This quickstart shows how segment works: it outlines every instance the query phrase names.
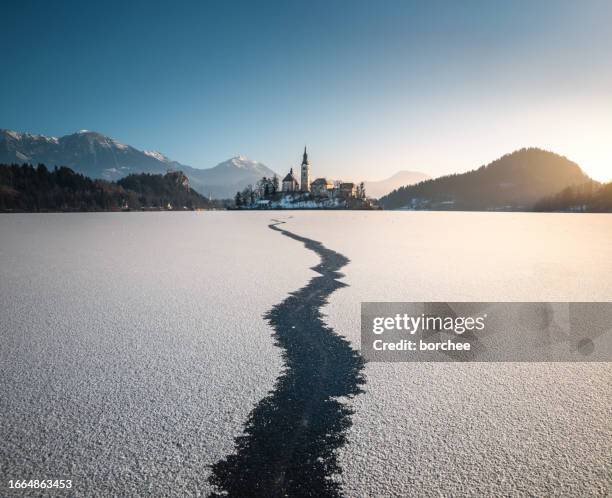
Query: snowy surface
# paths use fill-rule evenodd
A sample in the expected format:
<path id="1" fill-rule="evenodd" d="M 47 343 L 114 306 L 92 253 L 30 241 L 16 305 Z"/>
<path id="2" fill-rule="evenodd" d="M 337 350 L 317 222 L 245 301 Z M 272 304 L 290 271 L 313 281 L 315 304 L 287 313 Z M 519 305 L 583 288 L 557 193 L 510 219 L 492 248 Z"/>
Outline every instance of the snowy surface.
<path id="1" fill-rule="evenodd" d="M 143 150 L 144 154 L 150 157 L 152 157 L 160 161 L 165 162 L 169 162 L 168 158 L 161 153 L 157 151 L 155 151 Z"/>
<path id="2" fill-rule="evenodd" d="M 238 212 L 0 215 L 0 360 L 2 380 L 0 391 L 0 473 L 3 478 L 73 478 L 76 495 L 193 495 L 207 492 L 208 465 L 229 454 L 250 410 L 272 386 L 282 363 L 261 315 L 309 280 L 316 257 L 297 243 L 266 228 L 271 217 L 288 220 L 287 229 L 322 242 L 352 260 L 343 270 L 348 287 L 335 291 L 326 310 L 329 324 L 359 347 L 360 301 L 487 300 L 609 300 L 612 295 L 612 215 L 587 215 L 298 211 L 290 212 Z M 371 363 L 366 366 L 366 393 L 352 401 L 355 411 L 348 445 L 341 450 L 342 480 L 347 496 L 437 495 L 612 495 L 612 364 L 435 364 Z"/>
<path id="3" fill-rule="evenodd" d="M 20 140 L 21 138 L 21 134 L 17 132 L 11 130 L 7 130 L 6 133 L 8 135 L 14 139 L 16 140 Z"/>
<path id="4" fill-rule="evenodd" d="M 270 213 L 191 212 L 187 213 L 155 213 L 0 215 L 0 342 L 1 387 L 0 392 L 0 474 L 3 480 L 0 495 L 6 496 L 8 479 L 72 479 L 76 496 L 194 495 L 207 492 L 208 466 L 233 451 L 233 438 L 241 433 L 249 411 L 272 387 L 281 367 L 280 354 L 261 315 L 309 280 L 316 257 L 291 240 L 267 228 Z"/>
<path id="5" fill-rule="evenodd" d="M 612 364 L 515 364 L 489 363 L 459 364 L 368 363 L 366 393 L 352 402 L 356 412 L 347 445 L 341 451 L 342 479 L 347 496 L 460 496 L 515 495 L 610 496 L 612 492 Z M 322 242 L 352 259 L 344 271 L 349 286 L 334 293 L 326 310 L 329 324 L 359 347 L 359 317 L 361 301 L 477 301 L 608 301 L 612 295 L 612 215 L 390 212 L 295 212 L 286 228 Z"/>
<path id="6" fill-rule="evenodd" d="M 250 170 L 260 172 L 266 176 L 269 176 L 270 170 L 263 164 L 257 161 L 249 159 L 248 157 L 242 155 L 238 155 L 231 158 L 216 165 L 215 168 L 221 168 L 219 169 L 227 168 L 243 170 Z"/>
<path id="7" fill-rule="evenodd" d="M 122 143 L 115 140 L 112 140 L 112 145 L 121 150 L 127 150 L 128 148 L 128 146 Z"/>
<path id="8" fill-rule="evenodd" d="M 308 209 L 333 208 L 341 206 L 341 199 L 329 199 L 325 198 L 318 200 L 295 200 L 293 196 L 283 196 L 279 202 L 272 202 L 272 206 L 284 209 Z M 295 198 L 299 199 L 299 195 Z"/>

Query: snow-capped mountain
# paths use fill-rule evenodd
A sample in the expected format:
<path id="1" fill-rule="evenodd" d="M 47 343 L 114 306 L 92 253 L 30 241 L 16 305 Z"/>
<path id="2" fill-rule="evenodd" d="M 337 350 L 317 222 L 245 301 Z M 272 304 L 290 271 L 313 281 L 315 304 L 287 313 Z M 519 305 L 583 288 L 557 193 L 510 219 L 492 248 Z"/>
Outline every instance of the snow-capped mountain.
<path id="1" fill-rule="evenodd" d="M 364 182 L 367 195 L 374 198 L 379 198 L 388 194 L 399 187 L 416 184 L 422 181 L 430 179 L 430 176 L 424 173 L 412 171 L 400 171 L 386 179 L 378 181 L 368 181 Z"/>
<path id="2" fill-rule="evenodd" d="M 215 191 L 224 193 L 222 197 L 233 197 L 237 191 L 249 184 L 253 185 L 264 176 L 270 177 L 276 174 L 262 163 L 247 158 L 243 156 L 237 156 L 218 164 L 212 168 L 205 170 L 205 183 L 210 186 L 214 187 Z"/>
<path id="3" fill-rule="evenodd" d="M 263 176 L 273 176 L 274 172 L 261 163 L 239 156 L 230 159 L 208 169 L 199 169 L 173 161 L 158 151 L 143 151 L 96 132 L 84 130 L 58 138 L 0 129 L 0 163 L 42 163 L 50 167 L 63 165 L 92 178 L 116 180 L 132 173 L 146 173 L 163 174 L 170 169 L 183 171 L 189 178 L 191 186 L 201 194 L 219 198 L 233 197 L 236 191 L 250 184 L 254 184 Z"/>
<path id="4" fill-rule="evenodd" d="M 169 160 L 166 156 L 161 153 L 157 151 L 153 151 L 143 150 L 144 154 L 150 157 L 152 157 L 160 161 L 165 162 L 169 162 Z"/>

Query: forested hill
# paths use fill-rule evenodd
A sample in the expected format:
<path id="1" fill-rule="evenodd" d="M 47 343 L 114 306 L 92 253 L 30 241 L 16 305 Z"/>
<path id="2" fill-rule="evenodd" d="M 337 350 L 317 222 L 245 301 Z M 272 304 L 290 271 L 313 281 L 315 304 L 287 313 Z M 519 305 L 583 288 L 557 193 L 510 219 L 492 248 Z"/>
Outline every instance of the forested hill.
<path id="1" fill-rule="evenodd" d="M 21 165 L 0 165 L 0 211 L 24 211 L 28 212 L 49 211 L 111 211 L 135 209 L 194 209 L 210 207 L 210 202 L 205 198 L 190 188 L 187 178 L 182 172 L 169 172 L 164 175 L 146 174 L 138 174 L 130 175 L 116 182 L 93 180 L 66 167 L 60 167 L 49 170 L 42 164 L 35 167 L 27 164 Z"/>
<path id="2" fill-rule="evenodd" d="M 612 183 L 602 184 L 592 181 L 583 184 L 566 188 L 557 194 L 546 198 L 538 202 L 535 206 L 535 211 L 556 212 L 612 212 Z"/>
<path id="3" fill-rule="evenodd" d="M 398 189 L 379 200 L 380 204 L 386 209 L 476 210 L 531 210 L 537 202 L 544 198 L 554 195 L 570 186 L 583 184 L 591 180 L 577 164 L 558 154 L 536 148 L 520 149 L 504 156 L 487 165 L 466 173 L 446 176 Z"/>

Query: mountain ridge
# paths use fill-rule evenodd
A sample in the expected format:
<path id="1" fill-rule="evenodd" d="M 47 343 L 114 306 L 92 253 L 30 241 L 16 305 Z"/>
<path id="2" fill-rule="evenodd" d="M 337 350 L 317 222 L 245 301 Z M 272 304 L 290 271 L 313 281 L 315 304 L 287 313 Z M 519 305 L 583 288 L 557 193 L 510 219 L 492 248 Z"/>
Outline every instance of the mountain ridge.
<path id="1" fill-rule="evenodd" d="M 467 172 L 449 175 L 421 182 L 415 185 L 400 188 L 381 198 L 380 202 L 385 209 L 461 210 L 506 210 L 510 211 L 523 210 L 531 210 L 535 204 L 543 198 L 553 195 L 570 186 L 582 184 L 591 180 L 578 165 L 561 155 L 535 147 L 520 149 L 504 155 L 488 164 Z"/>
<path id="2" fill-rule="evenodd" d="M 169 170 L 178 170 L 186 174 L 193 189 L 201 194 L 217 198 L 231 198 L 236 191 L 256 182 L 263 176 L 273 176 L 275 172 L 263 164 L 249 159 L 244 156 L 236 156 L 220 163 L 212 168 L 200 169 L 172 160 L 160 152 L 153 150 L 141 150 L 95 131 L 83 130 L 59 137 L 54 137 L 0 128 L 0 163 L 26 163 L 65 166 L 89 177 L 115 181 L 131 174 L 143 173 L 164 174 Z"/>
<path id="3" fill-rule="evenodd" d="M 431 175 L 417 171 L 401 170 L 385 179 L 381 180 L 369 181 L 364 182 L 365 189 L 368 197 L 377 198 L 383 197 L 399 187 L 404 186 L 411 185 L 430 179 Z"/>

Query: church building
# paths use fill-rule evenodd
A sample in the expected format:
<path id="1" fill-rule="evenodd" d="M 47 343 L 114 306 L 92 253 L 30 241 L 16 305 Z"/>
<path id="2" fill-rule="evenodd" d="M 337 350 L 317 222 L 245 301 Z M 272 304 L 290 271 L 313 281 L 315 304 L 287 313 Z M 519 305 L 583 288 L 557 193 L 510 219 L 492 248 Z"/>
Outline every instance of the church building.
<path id="1" fill-rule="evenodd" d="M 285 193 L 296 193 L 300 192 L 305 193 L 310 192 L 311 188 L 310 183 L 310 165 L 308 159 L 307 151 L 305 146 L 301 167 L 301 174 L 300 178 L 301 182 L 298 182 L 293 172 L 293 167 L 282 181 L 282 191 Z"/>
<path id="2" fill-rule="evenodd" d="M 326 178 L 318 178 L 311 182 L 311 178 L 310 165 L 306 147 L 304 147 L 303 157 L 300 169 L 300 182 L 296 177 L 292 167 L 282 182 L 282 190 L 283 194 L 308 194 L 302 197 L 313 198 L 320 200 L 323 198 L 332 199 L 341 199 L 345 200 L 357 197 L 357 188 L 355 184 L 346 182 L 340 183 L 336 187 L 332 181 Z"/>
<path id="3" fill-rule="evenodd" d="M 300 188 L 299 187 L 299 183 L 295 177 L 292 167 L 290 171 L 282 181 L 282 193 L 290 193 L 299 192 Z"/>
<path id="4" fill-rule="evenodd" d="M 276 174 L 271 178 L 264 177 L 259 180 L 255 188 L 251 186 L 244 191 L 236 193 L 236 209 L 371 209 L 376 208 L 365 195 L 363 184 L 359 186 L 350 182 L 334 181 L 325 177 L 311 178 L 311 166 L 308 156 L 307 149 L 305 145 L 298 177 L 296 168 L 292 167 L 279 186 L 279 178 Z"/>

